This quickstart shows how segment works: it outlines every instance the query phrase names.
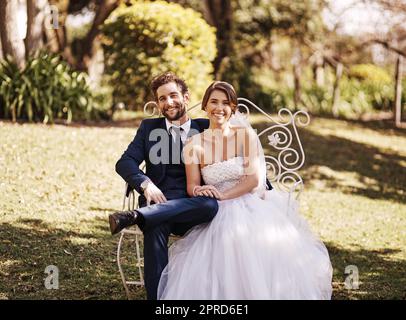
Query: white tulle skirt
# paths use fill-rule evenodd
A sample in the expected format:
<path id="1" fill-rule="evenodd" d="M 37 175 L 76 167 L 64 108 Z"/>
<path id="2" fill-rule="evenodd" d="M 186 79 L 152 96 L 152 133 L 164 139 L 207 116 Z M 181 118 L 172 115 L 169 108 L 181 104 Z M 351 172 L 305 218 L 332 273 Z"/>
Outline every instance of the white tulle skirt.
<path id="1" fill-rule="evenodd" d="M 169 263 L 162 274 L 158 290 L 158 299 L 217 299 L 330 299 L 332 292 L 332 268 L 327 249 L 321 241 L 313 235 L 304 219 L 299 216 L 296 200 L 290 199 L 288 207 L 288 194 L 273 190 L 266 192 L 265 201 L 255 194 L 247 194 L 235 199 L 220 201 L 218 213 L 211 223 L 197 226 L 190 230 L 186 235 L 171 246 L 169 252 Z"/>

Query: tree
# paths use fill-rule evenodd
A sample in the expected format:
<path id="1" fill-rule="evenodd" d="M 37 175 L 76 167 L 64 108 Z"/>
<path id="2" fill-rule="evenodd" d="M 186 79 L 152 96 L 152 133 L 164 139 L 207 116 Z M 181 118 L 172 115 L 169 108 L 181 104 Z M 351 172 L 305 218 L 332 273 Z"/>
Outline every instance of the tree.
<path id="1" fill-rule="evenodd" d="M 217 55 L 213 63 L 214 73 L 217 77 L 223 59 L 227 57 L 231 54 L 233 37 L 232 30 L 232 24 L 233 20 L 232 11 L 233 13 L 231 0 L 204 0 L 204 15 L 205 19 L 208 23 L 216 28 L 217 48 Z"/>
<path id="2" fill-rule="evenodd" d="M 97 45 L 100 27 L 113 11 L 118 7 L 119 1 L 115 0 L 103 0 L 99 1 L 96 1 L 95 10 L 95 17 L 93 21 L 90 29 L 87 34 L 85 38 L 81 40 L 77 43 L 78 52 L 77 59 L 76 68 L 80 70 L 85 70 L 89 68 L 92 58 L 94 57 Z"/>
<path id="3" fill-rule="evenodd" d="M 44 20 L 45 18 L 45 10 L 48 4 L 48 0 L 27 0 L 27 33 L 25 41 L 26 53 L 27 58 L 31 55 L 36 53 L 43 45 Z"/>
<path id="4" fill-rule="evenodd" d="M 3 59 L 3 52 L 1 42 L 1 35 L 0 37 L 0 59 Z"/>
<path id="5" fill-rule="evenodd" d="M 403 0 L 358 0 L 366 5 L 375 5 L 374 8 L 380 11 L 382 18 L 382 24 L 387 25 L 387 30 L 384 32 L 380 30 L 367 35 L 362 45 L 369 44 L 378 44 L 384 46 L 391 54 L 392 62 L 396 62 L 398 55 L 406 57 L 406 24 L 403 22 L 406 21 L 406 2 Z"/>
<path id="6" fill-rule="evenodd" d="M 24 43 L 19 34 L 18 29 L 18 2 L 14 0 L 2 0 L 0 3 L 0 34 L 2 45 L 3 53 L 5 57 L 9 56 L 14 59 L 20 69 L 22 69 L 25 65 L 25 48 Z"/>
<path id="7" fill-rule="evenodd" d="M 239 50 L 250 60 L 259 62 L 260 64 L 270 59 L 269 54 L 272 43 L 272 34 L 277 33 L 281 36 L 287 36 L 300 42 L 305 37 L 311 37 L 319 32 L 322 24 L 321 11 L 324 6 L 325 2 L 322 0 L 311 1 L 313 0 L 287 2 L 283 0 L 276 0 L 272 1 L 264 0 L 240 0 L 235 8 L 236 32 L 236 41 L 240 43 Z"/>
<path id="8" fill-rule="evenodd" d="M 173 2 L 179 4 L 184 7 L 191 8 L 196 11 L 201 13 L 208 24 L 216 28 L 216 39 L 217 55 L 213 63 L 213 71 L 215 78 L 221 78 L 222 76 L 221 70 L 223 61 L 233 55 L 233 40 L 234 34 L 233 30 L 234 18 L 233 14 L 236 1 L 226 0 L 206 0 L 202 1 L 196 0 L 168 0 L 168 2 Z"/>
<path id="9" fill-rule="evenodd" d="M 108 17 L 113 10 L 123 1 L 121 0 L 49 0 L 50 4 L 57 7 L 58 13 L 59 25 L 57 29 L 45 30 L 47 40 L 47 44 L 53 52 L 61 53 L 65 60 L 76 69 L 83 71 L 88 71 L 93 60 L 99 42 L 98 37 L 100 27 Z M 94 18 L 88 31 L 82 39 L 75 39 L 72 43 L 68 42 L 67 34 L 66 21 L 68 15 L 80 13 L 85 8 L 94 13 Z"/>

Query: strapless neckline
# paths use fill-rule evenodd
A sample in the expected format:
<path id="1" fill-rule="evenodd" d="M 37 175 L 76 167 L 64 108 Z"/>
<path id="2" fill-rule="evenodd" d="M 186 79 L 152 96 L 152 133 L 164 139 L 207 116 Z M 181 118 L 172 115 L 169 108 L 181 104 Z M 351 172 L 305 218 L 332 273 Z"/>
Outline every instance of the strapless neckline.
<path id="1" fill-rule="evenodd" d="M 241 156 L 235 156 L 233 157 L 232 157 L 228 159 L 217 162 L 215 162 L 211 164 L 205 166 L 200 170 L 204 170 L 205 168 L 212 167 L 216 165 L 217 165 L 229 162 L 229 161 L 238 159 L 239 158 L 244 158 Z"/>

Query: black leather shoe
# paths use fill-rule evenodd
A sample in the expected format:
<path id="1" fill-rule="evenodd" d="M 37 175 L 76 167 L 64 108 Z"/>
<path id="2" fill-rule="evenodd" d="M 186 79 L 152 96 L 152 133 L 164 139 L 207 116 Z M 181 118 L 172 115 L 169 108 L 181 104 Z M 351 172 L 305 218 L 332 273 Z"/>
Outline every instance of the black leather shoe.
<path id="1" fill-rule="evenodd" d="M 122 211 L 116 212 L 110 215 L 109 214 L 109 218 L 110 230 L 112 235 L 116 234 L 125 228 L 135 224 L 137 223 L 136 218 L 137 220 L 137 212 L 138 211 L 135 210 L 131 211 Z"/>

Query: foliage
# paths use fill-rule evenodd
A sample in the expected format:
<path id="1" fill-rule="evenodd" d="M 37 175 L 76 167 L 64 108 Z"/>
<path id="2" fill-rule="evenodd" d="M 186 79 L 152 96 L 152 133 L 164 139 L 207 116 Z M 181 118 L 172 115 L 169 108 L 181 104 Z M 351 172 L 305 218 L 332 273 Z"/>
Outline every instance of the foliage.
<path id="1" fill-rule="evenodd" d="M 227 80 L 231 81 L 239 90 L 238 94 L 248 98 L 256 103 L 269 112 L 274 112 L 285 106 L 293 110 L 304 108 L 313 114 L 322 115 L 332 115 L 333 96 L 334 70 L 328 67 L 324 69 L 325 84 L 321 87 L 315 84 L 311 67 L 303 67 L 301 73 L 301 85 L 300 104 L 295 107 L 294 98 L 293 78 L 290 71 L 277 72 L 264 68 L 246 68 L 239 72 L 233 72 L 233 68 L 230 68 L 232 77 L 226 75 Z M 366 75 L 365 67 L 360 68 L 354 67 L 352 77 L 344 75 L 340 82 L 340 96 L 338 107 L 339 116 L 350 119 L 356 119 L 367 113 L 373 113 L 377 111 L 391 111 L 394 93 L 394 85 L 386 70 L 374 67 L 375 76 Z M 232 65 L 238 68 L 242 68 L 243 64 L 237 62 Z M 405 90 L 403 90 L 403 104 L 406 100 Z"/>
<path id="2" fill-rule="evenodd" d="M 324 0 L 311 0 L 287 2 L 283 0 L 276 0 L 272 1 L 264 0 L 240 0 L 236 6 L 236 18 L 240 30 L 247 34 L 253 35 L 254 32 L 259 32 L 263 35 L 267 36 L 273 30 L 278 29 L 289 35 L 296 37 L 308 33 L 314 32 L 317 27 L 316 25 L 321 23 L 320 9 L 324 6 Z"/>
<path id="3" fill-rule="evenodd" d="M 355 78 L 351 78 L 344 74 L 340 82 L 340 97 L 338 103 L 338 115 L 344 118 L 351 119 L 357 119 L 366 114 L 375 113 L 377 110 L 384 111 L 390 110 L 393 97 L 393 89 L 392 85 L 375 85 L 370 81 L 361 81 Z M 332 115 L 333 96 L 332 85 L 319 86 L 312 84 L 312 86 L 303 88 L 302 101 L 308 110 L 314 114 L 328 115 Z"/>
<path id="4" fill-rule="evenodd" d="M 216 54 L 214 29 L 203 20 L 200 14 L 190 9 L 185 9 L 176 4 L 171 4 L 161 1 L 150 3 L 137 1 L 128 7 L 122 6 L 116 9 L 105 23 L 102 29 L 106 68 L 106 72 L 111 78 L 114 89 L 113 93 L 115 102 L 123 102 L 131 106 L 144 104 L 149 94 L 148 86 L 152 77 L 162 72 L 170 70 L 186 80 L 192 95 L 192 102 L 200 99 L 211 80 L 212 67 L 211 62 Z"/>
<path id="5" fill-rule="evenodd" d="M 349 75 L 345 75 L 341 78 L 339 86 L 340 92 L 340 97 L 338 103 L 338 112 L 339 116 L 350 119 L 355 119 L 359 118 L 363 115 L 373 113 L 377 111 L 387 111 L 391 109 L 394 94 L 393 89 L 393 84 L 389 76 L 385 70 L 375 66 L 355 65 L 350 70 Z M 302 101 L 308 110 L 315 114 L 331 115 L 333 102 L 333 85 L 331 80 L 324 86 L 320 87 L 316 85 L 311 81 L 305 81 L 302 96 Z M 330 79 L 332 70 L 326 69 Z"/>
<path id="6" fill-rule="evenodd" d="M 390 85 L 392 81 L 391 77 L 386 70 L 377 66 L 370 64 L 359 64 L 353 65 L 350 69 L 349 76 L 357 79 L 361 81 L 366 81 L 372 83 L 376 85 Z"/>
<path id="7" fill-rule="evenodd" d="M 355 65 L 350 68 L 348 76 L 344 76 L 340 84 L 341 90 L 342 90 L 341 99 L 351 105 L 354 110 L 358 113 L 371 112 L 375 110 L 389 110 L 392 104 L 394 95 L 394 86 L 393 81 L 386 70 L 377 66 L 370 64 L 358 64 L 360 65 Z"/>
<path id="8" fill-rule="evenodd" d="M 0 116 L 9 119 L 27 119 L 31 121 L 53 122 L 56 119 L 65 119 L 68 123 L 75 119 L 88 119 L 92 108 L 92 96 L 87 84 L 86 77 L 84 73 L 73 71 L 58 55 L 42 52 L 36 57 L 32 57 L 28 60 L 25 68 L 20 72 L 15 63 L 9 60 L 2 61 L 0 65 L 0 95 L 2 104 Z"/>
<path id="9" fill-rule="evenodd" d="M 340 98 L 344 106 L 351 107 L 356 114 L 361 114 L 374 111 L 375 110 L 386 110 L 390 109 L 393 98 L 393 86 L 385 85 L 379 86 L 367 81 L 362 81 L 344 76 L 340 84 L 341 92 L 341 96 Z"/>
<path id="10" fill-rule="evenodd" d="M 241 0 L 234 3 L 234 51 L 228 62 L 222 66 L 221 77 L 227 79 L 231 79 L 233 84 L 240 88 L 239 94 L 248 97 L 259 104 L 263 104 L 264 108 L 272 112 L 282 107 L 292 107 L 293 95 L 292 87 L 283 83 L 284 74 L 292 65 L 293 48 L 300 46 L 303 55 L 311 56 L 310 50 L 303 45 L 304 39 L 311 41 L 323 33 L 324 27 L 321 16 L 321 11 L 325 4 L 323 0 L 312 0 L 287 2 L 282 0 L 272 1 L 262 0 L 258 1 L 252 0 Z M 267 79 L 263 78 L 263 73 L 267 73 Z"/>
<path id="11" fill-rule="evenodd" d="M 332 113 L 332 90 L 328 90 L 328 88 L 315 85 L 311 85 L 310 87 L 304 89 L 301 97 L 302 103 L 306 106 L 307 110 L 313 114 L 324 115 L 328 115 Z"/>
<path id="12" fill-rule="evenodd" d="M 325 1 L 321 0 L 316 0 L 294 1 L 288 2 L 284 0 L 269 1 L 267 0 L 241 0 L 235 3 L 235 30 L 236 50 L 239 56 L 251 57 L 251 64 L 258 64 L 258 59 L 252 58 L 260 56 L 262 61 L 271 44 L 271 36 L 276 34 L 279 36 L 286 36 L 293 40 L 294 39 L 300 42 L 305 38 L 312 39 L 323 33 L 324 27 L 321 14 Z"/>

